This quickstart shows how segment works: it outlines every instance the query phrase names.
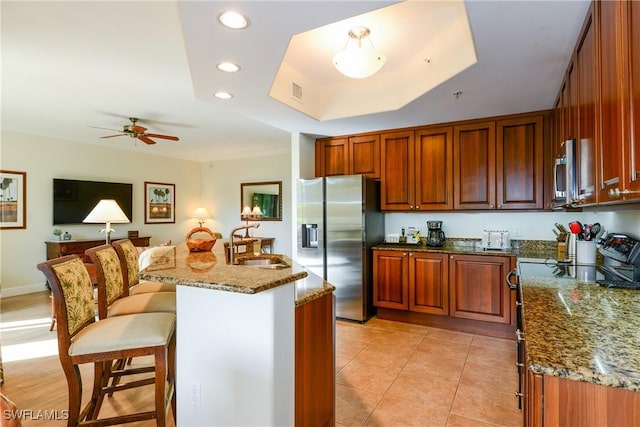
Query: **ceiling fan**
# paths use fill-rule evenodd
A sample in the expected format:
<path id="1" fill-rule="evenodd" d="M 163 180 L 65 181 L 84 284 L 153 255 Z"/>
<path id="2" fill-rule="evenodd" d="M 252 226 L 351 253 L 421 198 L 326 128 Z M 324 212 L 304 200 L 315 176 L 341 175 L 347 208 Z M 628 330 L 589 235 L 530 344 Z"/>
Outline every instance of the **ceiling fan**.
<path id="1" fill-rule="evenodd" d="M 178 141 L 179 137 L 166 135 L 151 133 L 147 133 L 147 128 L 137 125 L 138 118 L 134 117 L 129 117 L 131 124 L 123 126 L 123 131 L 116 131 L 121 133 L 113 135 L 102 136 L 101 139 L 108 138 L 123 136 L 127 135 L 132 138 L 136 138 L 142 141 L 147 144 L 156 144 L 156 142 L 150 138 L 157 138 L 170 140 L 174 141 Z M 104 127 L 99 129 L 105 129 Z M 112 130 L 111 128 L 106 130 Z"/>

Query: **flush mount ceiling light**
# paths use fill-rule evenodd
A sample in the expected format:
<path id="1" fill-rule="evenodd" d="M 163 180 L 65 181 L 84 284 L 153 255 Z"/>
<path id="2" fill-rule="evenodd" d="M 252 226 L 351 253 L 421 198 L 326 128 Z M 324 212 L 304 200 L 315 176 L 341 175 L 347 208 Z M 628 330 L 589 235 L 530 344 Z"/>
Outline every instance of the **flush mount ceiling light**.
<path id="1" fill-rule="evenodd" d="M 241 69 L 239 66 L 233 63 L 228 62 L 224 62 L 217 65 L 217 69 L 221 71 L 230 73 L 237 72 Z"/>
<path id="2" fill-rule="evenodd" d="M 233 95 L 227 92 L 219 91 L 221 92 L 217 92 L 213 95 L 217 98 L 225 100 L 231 99 L 233 96 Z"/>
<path id="3" fill-rule="evenodd" d="M 386 55 L 381 51 L 375 48 L 370 38 L 370 30 L 366 27 L 355 27 L 350 30 L 348 34 L 350 39 L 348 39 L 344 50 L 336 54 L 333 59 L 333 63 L 337 70 L 346 76 L 352 78 L 366 78 L 378 72 L 386 62 Z M 363 46 L 363 39 L 368 39 L 368 45 Z"/>
<path id="4" fill-rule="evenodd" d="M 229 11 L 221 14 L 218 19 L 225 26 L 232 29 L 245 29 L 248 25 L 248 21 L 246 17 L 239 13 L 233 11 Z"/>

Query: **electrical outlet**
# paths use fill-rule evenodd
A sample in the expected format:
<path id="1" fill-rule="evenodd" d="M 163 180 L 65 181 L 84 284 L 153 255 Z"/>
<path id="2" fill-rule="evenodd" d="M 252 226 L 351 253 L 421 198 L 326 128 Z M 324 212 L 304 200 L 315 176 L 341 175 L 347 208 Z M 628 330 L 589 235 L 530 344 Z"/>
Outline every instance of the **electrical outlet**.
<path id="1" fill-rule="evenodd" d="M 517 227 L 514 227 L 514 237 L 518 237 L 521 236 L 521 230 L 519 226 L 515 226 Z"/>
<path id="2" fill-rule="evenodd" d="M 193 385 L 192 383 L 191 397 L 192 403 L 194 406 L 199 408 L 201 405 L 201 385 L 198 383 L 194 383 Z"/>

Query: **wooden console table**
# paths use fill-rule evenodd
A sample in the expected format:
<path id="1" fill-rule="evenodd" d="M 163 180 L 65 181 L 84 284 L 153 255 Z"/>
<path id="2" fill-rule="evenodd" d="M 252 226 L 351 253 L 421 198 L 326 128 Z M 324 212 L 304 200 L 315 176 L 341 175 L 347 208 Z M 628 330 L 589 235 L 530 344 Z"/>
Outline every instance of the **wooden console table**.
<path id="1" fill-rule="evenodd" d="M 77 240 L 46 241 L 47 259 L 48 260 L 72 254 L 76 254 L 82 258 L 86 263 L 88 260 L 84 254 L 87 249 L 105 244 L 105 239 Z M 145 247 L 149 246 L 150 238 L 148 235 L 143 237 L 129 238 L 136 247 Z M 118 238 L 112 238 L 111 241 L 125 239 L 125 237 L 120 237 Z"/>

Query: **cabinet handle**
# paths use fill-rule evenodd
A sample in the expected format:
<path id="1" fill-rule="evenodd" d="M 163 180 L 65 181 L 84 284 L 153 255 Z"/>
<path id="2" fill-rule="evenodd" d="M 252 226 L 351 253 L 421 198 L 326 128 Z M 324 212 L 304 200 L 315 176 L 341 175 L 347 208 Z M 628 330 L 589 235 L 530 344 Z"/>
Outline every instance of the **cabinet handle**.
<path id="1" fill-rule="evenodd" d="M 413 256 L 413 253 L 409 253 L 409 256 Z"/>
<path id="2" fill-rule="evenodd" d="M 609 190 L 608 193 L 609 197 L 614 198 L 619 198 L 622 194 L 622 196 L 634 193 L 640 193 L 640 191 L 631 191 L 627 189 L 621 190 L 620 191 L 617 187 Z"/>
<path id="3" fill-rule="evenodd" d="M 515 396 L 519 398 L 523 398 L 525 396 L 524 393 L 517 391 L 515 392 Z"/>
<path id="4" fill-rule="evenodd" d="M 451 254 L 450 259 L 452 259 L 453 261 L 454 257 L 453 254 L 452 256 Z"/>
<path id="5" fill-rule="evenodd" d="M 412 205 L 410 205 L 410 209 L 412 209 L 412 210 L 416 208 Z"/>
<path id="6" fill-rule="evenodd" d="M 416 208 L 414 209 L 419 210 L 420 208 L 420 206 L 418 205 L 414 207 Z"/>
<path id="7" fill-rule="evenodd" d="M 403 256 L 407 256 L 407 253 L 403 253 Z"/>
<path id="8" fill-rule="evenodd" d="M 518 367 L 524 367 L 524 363 L 519 362 L 515 362 L 515 365 Z"/>
<path id="9" fill-rule="evenodd" d="M 492 208 L 493 210 L 494 206 L 493 204 L 489 206 L 491 207 L 489 208 Z"/>
<path id="10" fill-rule="evenodd" d="M 525 339 L 524 335 L 526 335 L 518 329 L 516 330 L 517 342 L 521 342 L 525 340 Z"/>
<path id="11" fill-rule="evenodd" d="M 498 204 L 498 208 L 502 208 L 502 205 L 500 204 Z"/>

